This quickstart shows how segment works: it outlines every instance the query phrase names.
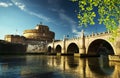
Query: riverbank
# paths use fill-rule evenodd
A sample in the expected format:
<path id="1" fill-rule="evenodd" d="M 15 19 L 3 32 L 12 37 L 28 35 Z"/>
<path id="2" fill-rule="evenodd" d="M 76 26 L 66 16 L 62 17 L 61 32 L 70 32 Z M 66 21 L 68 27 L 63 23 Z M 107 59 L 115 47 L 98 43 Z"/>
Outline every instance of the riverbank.
<path id="1" fill-rule="evenodd" d="M 22 44 L 18 43 L 12 43 L 4 41 L 0 41 L 0 54 L 4 55 L 9 54 L 9 55 L 16 54 L 25 54 L 27 45 Z"/>

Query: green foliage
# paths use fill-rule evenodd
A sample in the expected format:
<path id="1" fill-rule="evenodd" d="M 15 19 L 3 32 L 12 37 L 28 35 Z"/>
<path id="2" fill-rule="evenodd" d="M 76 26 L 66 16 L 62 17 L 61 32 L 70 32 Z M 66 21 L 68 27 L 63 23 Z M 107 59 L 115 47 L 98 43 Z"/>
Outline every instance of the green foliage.
<path id="1" fill-rule="evenodd" d="M 94 25 L 95 23 L 94 19 L 95 20 L 96 17 L 98 20 L 99 24 L 104 24 L 106 26 L 107 30 L 113 33 L 113 37 L 116 37 L 118 35 L 117 32 L 118 34 L 117 30 L 118 32 L 117 28 L 118 30 L 118 25 L 120 25 L 120 1 L 118 0 L 72 0 L 72 2 L 76 2 L 78 4 L 79 10 L 77 17 L 79 20 L 79 24 L 80 26 L 84 26 L 87 27 L 90 23 L 90 25 Z"/>

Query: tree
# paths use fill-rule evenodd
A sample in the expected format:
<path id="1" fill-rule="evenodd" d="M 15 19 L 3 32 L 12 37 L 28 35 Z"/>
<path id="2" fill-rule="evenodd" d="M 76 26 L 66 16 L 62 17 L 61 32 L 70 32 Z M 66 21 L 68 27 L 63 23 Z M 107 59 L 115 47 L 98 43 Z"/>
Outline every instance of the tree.
<path id="1" fill-rule="evenodd" d="M 111 32 L 112 34 L 112 40 L 119 35 L 118 32 L 118 27 L 120 24 L 120 1 L 118 0 L 72 0 L 72 2 L 74 2 L 78 4 L 78 8 L 79 8 L 77 16 L 77 18 L 80 20 L 78 21 L 80 26 L 84 26 L 87 27 L 89 25 L 94 25 L 96 23 L 95 20 L 96 19 L 97 19 L 99 24 L 104 24 L 106 26 L 107 30 Z"/>

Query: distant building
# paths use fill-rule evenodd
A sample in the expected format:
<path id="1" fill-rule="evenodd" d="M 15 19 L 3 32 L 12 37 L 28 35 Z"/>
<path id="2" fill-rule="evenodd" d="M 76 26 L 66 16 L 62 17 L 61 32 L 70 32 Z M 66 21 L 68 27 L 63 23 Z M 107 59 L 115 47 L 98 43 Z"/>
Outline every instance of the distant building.
<path id="1" fill-rule="evenodd" d="M 48 26 L 42 25 L 37 25 L 35 29 L 27 30 L 24 31 L 23 36 L 28 40 L 42 41 L 52 42 L 52 41 L 54 38 L 55 37 L 55 33 L 49 30 Z"/>
<path id="2" fill-rule="evenodd" d="M 24 36 L 14 35 L 5 35 L 5 36 L 4 40 L 8 42 L 15 43 L 25 44 L 25 37 Z"/>
<path id="3" fill-rule="evenodd" d="M 45 46 L 50 42 L 52 42 L 55 36 L 55 33 L 49 30 L 49 27 L 41 24 L 38 25 L 34 28 L 36 29 L 32 29 L 26 30 L 23 32 L 23 35 L 26 39 L 26 44 L 28 44 L 27 52 L 39 52 L 37 53 L 42 52 L 46 52 L 47 51 L 47 47 Z"/>
<path id="4" fill-rule="evenodd" d="M 38 25 L 34 28 L 36 29 L 32 29 L 26 30 L 23 32 L 23 36 L 15 35 L 6 35 L 5 37 L 5 41 L 7 41 L 13 43 L 18 43 L 25 44 L 29 47 L 27 47 L 27 52 L 33 52 L 31 53 L 35 52 L 39 52 L 37 53 L 42 52 L 46 52 L 47 51 L 47 47 L 46 47 L 49 42 L 52 42 L 55 36 L 55 33 L 49 30 L 49 27 L 41 24 Z"/>

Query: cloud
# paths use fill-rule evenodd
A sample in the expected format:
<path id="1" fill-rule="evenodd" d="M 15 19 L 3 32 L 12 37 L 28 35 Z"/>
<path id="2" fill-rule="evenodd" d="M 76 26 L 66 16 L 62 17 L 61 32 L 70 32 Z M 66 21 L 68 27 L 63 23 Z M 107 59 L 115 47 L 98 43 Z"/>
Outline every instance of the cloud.
<path id="1" fill-rule="evenodd" d="M 25 4 L 20 2 L 16 0 L 11 0 L 11 3 L 12 1 L 14 5 L 15 5 L 20 9 L 24 11 L 26 11 L 26 5 Z"/>
<path id="2" fill-rule="evenodd" d="M 62 21 L 64 25 L 63 26 L 71 26 L 71 30 L 73 34 L 76 34 L 73 36 L 80 37 L 81 33 L 81 30 L 85 30 L 86 29 L 81 26 L 78 26 L 77 22 L 73 19 L 67 15 L 65 14 L 65 10 L 61 9 L 62 10 L 58 10 L 53 8 L 50 10 L 58 13 L 61 20 L 62 20 L 61 23 Z M 85 31 L 84 32 L 85 35 L 91 34 L 89 32 Z M 68 25 L 66 25 L 66 24 L 67 24 Z"/>
<path id="3" fill-rule="evenodd" d="M 26 11 L 31 15 L 33 15 L 39 18 L 43 19 L 48 22 L 50 22 L 50 18 L 43 16 L 45 15 L 38 14 L 30 11 Z"/>
<path id="4" fill-rule="evenodd" d="M 61 10 L 61 12 L 59 12 L 59 15 L 61 19 L 62 20 L 68 23 L 69 25 L 70 27 L 71 25 L 71 29 L 72 33 L 74 33 L 76 37 L 79 37 L 81 33 L 82 32 L 77 29 L 78 27 L 77 22 L 75 21 L 71 18 L 65 14 L 65 11 Z M 81 29 L 81 27 L 78 28 Z"/>
<path id="5" fill-rule="evenodd" d="M 73 28 L 72 31 L 75 35 L 76 37 L 80 37 L 81 33 L 81 31 L 77 31 L 79 30 Z"/>
<path id="6" fill-rule="evenodd" d="M 60 7 L 59 3 L 60 5 L 61 0 L 49 0 L 47 1 L 49 6 L 53 8 L 54 7 L 55 8 L 59 8 Z"/>
<path id="7" fill-rule="evenodd" d="M 22 3 L 18 2 L 14 2 L 15 5 L 22 10 L 26 10 L 25 7 L 26 6 Z"/>
<path id="8" fill-rule="evenodd" d="M 59 10 L 54 8 L 50 8 L 48 9 L 54 12 L 58 13 L 59 17 L 62 21 L 61 21 L 63 25 L 62 26 L 71 26 L 71 30 L 73 34 L 75 34 L 76 37 L 79 37 L 81 32 L 82 31 L 78 31 L 78 28 L 77 22 L 72 19 L 72 18 L 65 14 L 65 10 L 61 9 Z M 82 28 L 80 27 L 79 27 L 80 30 Z M 67 24 L 68 25 L 66 25 L 66 24 Z"/>
<path id="9" fill-rule="evenodd" d="M 80 37 L 81 33 L 82 32 L 76 29 L 78 28 L 72 27 L 72 33 L 74 33 L 76 37 Z"/>
<path id="10" fill-rule="evenodd" d="M 9 7 L 13 5 L 12 3 L 0 2 L 0 7 Z"/>
<path id="11" fill-rule="evenodd" d="M 35 16 L 47 22 L 51 22 L 53 20 L 49 20 L 51 19 L 41 14 L 33 12 L 33 11 L 28 10 L 25 4 L 17 1 L 18 0 L 11 0 L 14 4 L 15 5 L 21 10 L 33 16 Z"/>

